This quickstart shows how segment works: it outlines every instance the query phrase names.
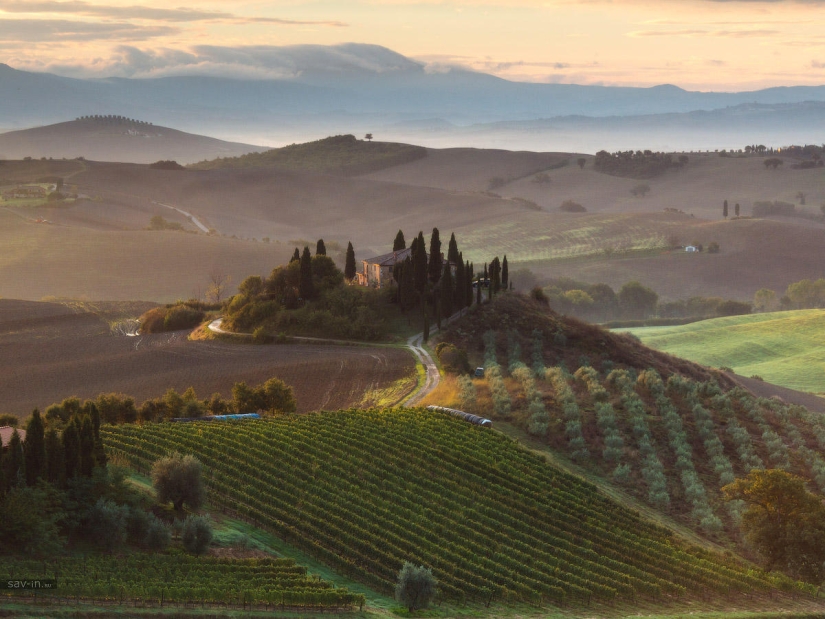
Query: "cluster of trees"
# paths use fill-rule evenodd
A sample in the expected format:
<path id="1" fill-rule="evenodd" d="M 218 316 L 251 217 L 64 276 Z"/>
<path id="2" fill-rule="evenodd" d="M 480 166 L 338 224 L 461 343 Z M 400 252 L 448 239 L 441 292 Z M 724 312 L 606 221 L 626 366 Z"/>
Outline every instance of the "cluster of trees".
<path id="1" fill-rule="evenodd" d="M 138 407 L 132 397 L 115 393 L 99 394 L 96 399 L 82 401 L 76 397 L 66 398 L 60 403 L 49 406 L 45 411 L 46 422 L 51 426 L 61 427 L 70 423 L 72 418 L 95 414 L 106 424 L 160 422 L 179 417 L 200 417 L 206 415 L 214 415 L 262 411 L 267 412 L 294 412 L 297 406 L 292 387 L 277 378 L 272 378 L 254 387 L 242 382 L 235 383 L 232 390 L 232 400 L 225 399 L 217 392 L 200 401 L 191 386 L 181 394 L 171 387 L 162 397 L 146 400 Z"/>
<path id="2" fill-rule="evenodd" d="M 139 320 L 141 333 L 155 333 L 193 328 L 203 321 L 207 311 L 219 309 L 219 304 L 207 304 L 194 300 L 190 300 L 151 309 L 144 313 Z"/>
<path id="3" fill-rule="evenodd" d="M 782 296 L 778 296 L 774 290 L 764 288 L 757 291 L 754 296 L 753 303 L 754 312 L 767 312 L 785 310 L 825 308 L 825 279 L 821 278 L 817 280 L 804 279 L 790 284 Z"/>
<path id="4" fill-rule="evenodd" d="M 751 304 L 733 300 L 727 300 L 717 297 L 695 297 L 685 300 L 660 303 L 658 295 L 655 291 L 635 281 L 624 284 L 617 294 L 609 285 L 602 283 L 592 285 L 566 278 L 559 278 L 552 281 L 543 291 L 544 296 L 555 311 L 595 322 L 606 322 L 618 320 L 643 320 L 652 316 L 671 319 L 680 318 L 730 316 L 751 313 Z"/>
<path id="5" fill-rule="evenodd" d="M 612 153 L 602 150 L 597 153 L 594 162 L 594 168 L 601 172 L 616 176 L 641 179 L 652 178 L 674 168 L 680 168 L 687 164 L 689 160 L 688 156 L 682 155 L 675 157 L 671 154 L 651 151 L 628 151 Z"/>
<path id="6" fill-rule="evenodd" d="M 89 120 L 104 124 L 110 124 L 119 125 L 123 124 L 149 126 L 153 126 L 153 123 L 133 119 L 118 115 L 88 115 L 76 118 L 77 121 L 84 121 Z"/>
<path id="7" fill-rule="evenodd" d="M 172 170 L 185 170 L 185 167 L 179 164 L 173 160 L 160 160 L 149 165 L 149 169 Z"/>
<path id="8" fill-rule="evenodd" d="M 345 285 L 345 280 L 351 281 L 356 275 L 354 251 L 351 242 L 347 246 L 345 272 L 341 272 L 331 258 L 326 255 L 326 247 L 323 239 L 316 243 L 315 256 L 306 245 L 302 251 L 297 248 L 288 264 L 275 267 L 268 277 L 248 276 L 239 286 L 238 293 L 227 302 L 224 309 L 224 323 L 229 330 L 253 332 L 259 340 L 277 333 L 295 333 L 328 337 L 368 340 L 382 339 L 387 330 L 385 297 L 377 290 Z"/>

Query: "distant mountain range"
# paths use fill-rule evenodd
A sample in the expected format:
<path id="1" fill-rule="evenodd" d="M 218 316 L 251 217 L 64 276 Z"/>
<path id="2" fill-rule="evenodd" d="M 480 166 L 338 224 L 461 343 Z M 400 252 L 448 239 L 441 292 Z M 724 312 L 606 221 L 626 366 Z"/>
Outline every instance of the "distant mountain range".
<path id="1" fill-rule="evenodd" d="M 611 131 L 642 127 L 646 134 L 654 124 L 662 130 L 685 123 L 693 129 L 713 126 L 714 117 L 694 113 L 720 111 L 715 118 L 737 118 L 737 141 L 759 141 L 759 123 L 773 114 L 776 119 L 796 114 L 795 104 L 825 101 L 825 86 L 786 87 L 736 93 L 687 91 L 672 85 L 640 88 L 511 82 L 486 74 L 455 68 L 433 69 L 379 46 L 349 44 L 340 46 L 295 46 L 281 49 L 282 54 L 257 59 L 274 77 L 270 79 L 182 75 L 157 78 L 78 79 L 16 70 L 0 63 L 0 127 L 7 129 L 31 127 L 91 114 L 116 114 L 195 132 L 261 144 L 277 144 L 343 133 L 374 132 L 378 140 L 403 136 L 424 144 L 439 139 L 475 141 L 489 135 L 487 145 L 518 146 L 517 133 L 535 130 L 534 121 L 541 119 L 542 132 L 597 127 Z M 812 113 L 820 124 L 820 108 L 802 107 L 810 121 Z M 622 117 L 638 118 L 626 124 Z M 651 117 L 692 113 L 686 116 Z M 185 74 L 187 66 L 175 69 Z M 550 144 L 547 149 L 563 150 Z"/>

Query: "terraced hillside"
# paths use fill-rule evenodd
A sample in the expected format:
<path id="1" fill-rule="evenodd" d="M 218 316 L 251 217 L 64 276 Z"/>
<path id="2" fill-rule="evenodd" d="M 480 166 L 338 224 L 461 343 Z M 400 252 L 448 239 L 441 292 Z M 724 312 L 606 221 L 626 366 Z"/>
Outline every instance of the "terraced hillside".
<path id="1" fill-rule="evenodd" d="M 220 559 L 213 557 L 194 557 L 179 553 L 166 555 L 142 553 L 135 553 L 124 556 L 67 556 L 44 561 L 4 556 L 0 577 L 18 579 L 22 573 L 34 578 L 59 580 L 59 588 L 52 590 L 13 589 L 0 592 L 0 599 L 13 600 L 27 597 L 44 598 L 111 604 L 116 602 L 155 606 L 188 604 L 209 605 L 273 608 L 296 610 L 325 610 L 348 609 L 364 605 L 364 595 L 350 593 L 314 576 L 309 576 L 305 567 L 297 565 L 293 559 Z"/>
<path id="2" fill-rule="evenodd" d="M 445 597 L 455 599 L 572 603 L 693 595 L 731 595 L 802 586 L 773 575 L 765 575 L 733 560 L 679 542 L 671 533 L 604 497 L 594 487 L 551 466 L 502 435 L 426 409 L 331 412 L 246 423 L 123 426 L 100 428 L 109 454 L 145 471 L 156 458 L 172 451 L 194 454 L 205 464 L 211 497 L 349 575 L 386 592 L 391 589 L 402 562 L 409 560 L 432 567 Z"/>

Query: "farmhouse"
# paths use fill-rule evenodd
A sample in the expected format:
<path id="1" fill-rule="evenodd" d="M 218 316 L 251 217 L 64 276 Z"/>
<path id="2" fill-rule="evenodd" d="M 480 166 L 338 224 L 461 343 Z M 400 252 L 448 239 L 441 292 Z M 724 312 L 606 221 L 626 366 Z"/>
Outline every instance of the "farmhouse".
<path id="1" fill-rule="evenodd" d="M 411 257 L 412 252 L 411 248 L 407 248 L 379 256 L 367 259 L 362 261 L 362 272 L 355 273 L 358 285 L 380 288 L 390 285 L 394 282 L 393 273 L 393 268 L 398 264 L 403 262 L 406 258 Z"/>
<path id="2" fill-rule="evenodd" d="M 0 445 L 4 448 L 8 446 L 11 440 L 11 438 L 16 428 L 9 426 L 0 427 Z M 21 442 L 25 442 L 26 435 L 26 431 L 22 429 L 17 429 Z"/>
<path id="3" fill-rule="evenodd" d="M 695 246 L 686 246 L 685 249 L 685 251 L 689 253 L 693 253 L 698 252 L 698 248 Z"/>

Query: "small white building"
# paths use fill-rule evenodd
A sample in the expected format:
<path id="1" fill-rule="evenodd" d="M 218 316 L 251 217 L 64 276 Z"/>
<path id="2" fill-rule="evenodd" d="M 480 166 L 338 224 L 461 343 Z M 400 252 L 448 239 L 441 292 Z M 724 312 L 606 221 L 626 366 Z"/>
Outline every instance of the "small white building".
<path id="1" fill-rule="evenodd" d="M 690 253 L 695 253 L 699 251 L 697 247 L 695 246 L 690 245 L 685 247 L 685 252 Z"/>

